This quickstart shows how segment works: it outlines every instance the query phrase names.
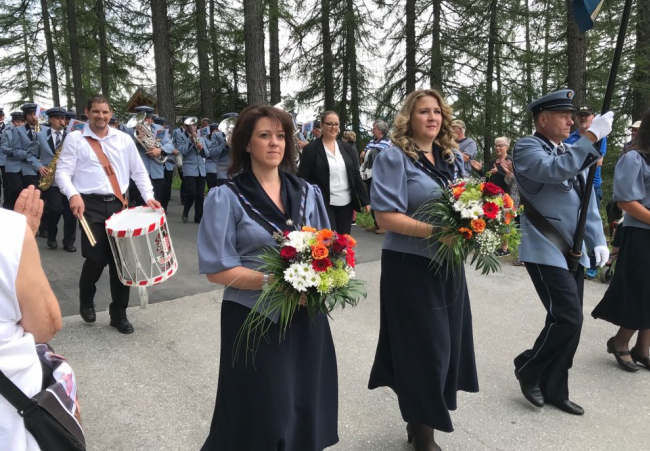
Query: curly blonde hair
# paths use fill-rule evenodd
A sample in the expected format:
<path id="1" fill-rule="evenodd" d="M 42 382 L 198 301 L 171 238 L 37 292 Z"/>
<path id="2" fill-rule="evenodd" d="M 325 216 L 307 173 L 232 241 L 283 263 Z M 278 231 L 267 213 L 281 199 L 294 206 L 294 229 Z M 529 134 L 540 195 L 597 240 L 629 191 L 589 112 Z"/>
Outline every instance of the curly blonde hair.
<path id="1" fill-rule="evenodd" d="M 441 108 L 442 114 L 442 121 L 440 130 L 434 142 L 442 148 L 444 160 L 452 164 L 455 160 L 453 149 L 458 148 L 458 144 L 454 141 L 455 135 L 451 127 L 453 115 L 453 111 L 447 104 L 442 96 L 437 90 L 425 89 L 414 91 L 408 95 L 394 121 L 393 128 L 393 133 L 389 136 L 393 143 L 398 147 L 410 158 L 415 161 L 420 157 L 416 151 L 417 147 L 411 136 L 410 118 L 418 101 L 422 98 L 428 96 L 435 98 L 438 102 Z"/>

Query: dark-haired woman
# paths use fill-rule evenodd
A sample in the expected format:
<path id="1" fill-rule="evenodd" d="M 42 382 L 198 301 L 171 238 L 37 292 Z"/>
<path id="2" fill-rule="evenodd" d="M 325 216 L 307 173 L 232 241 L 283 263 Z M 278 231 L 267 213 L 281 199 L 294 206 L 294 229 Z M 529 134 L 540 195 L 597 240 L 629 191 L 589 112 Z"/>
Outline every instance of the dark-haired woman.
<path id="1" fill-rule="evenodd" d="M 295 159 L 293 153 L 293 122 L 289 115 L 276 108 L 255 106 L 247 108 L 241 113 L 232 135 L 230 175 L 236 176 L 224 185 L 212 189 L 205 202 L 204 218 L 199 229 L 198 241 L 200 273 L 205 273 L 210 281 L 225 286 L 221 315 L 221 352 L 216 404 L 209 435 L 202 451 L 320 451 L 338 442 L 337 427 L 338 394 L 336 360 L 332 337 L 327 319 L 324 315 L 311 320 L 304 310 L 299 310 L 287 330 L 285 338 L 280 342 L 277 318 L 269 318 L 268 340 L 262 340 L 254 356 L 245 345 L 233 356 L 237 335 L 270 276 L 259 271 L 261 247 L 276 245 L 271 235 L 305 225 L 320 228 L 330 227 L 320 190 L 295 176 Z"/>
<path id="2" fill-rule="evenodd" d="M 593 318 L 603 319 L 619 327 L 618 333 L 607 341 L 607 352 L 613 354 L 622 369 L 633 373 L 638 370 L 637 362 L 650 371 L 650 282 L 645 265 L 650 247 L 650 108 L 644 114 L 639 130 L 628 151 L 619 159 L 615 169 L 613 198 L 626 213 L 625 219 L 622 226 L 624 230 L 621 247 L 618 253 L 616 271 L 605 295 L 592 313 Z M 630 351 L 629 342 L 638 330 L 636 345 Z"/>
<path id="3" fill-rule="evenodd" d="M 359 172 L 359 158 L 356 149 L 351 145 L 337 138 L 340 124 L 338 114 L 332 111 L 327 111 L 321 116 L 322 138 L 314 140 L 303 149 L 299 169 L 298 176 L 310 183 L 317 185 L 323 194 L 331 228 L 341 234 L 350 234 L 353 211 L 369 211 L 369 199 Z"/>
<path id="4" fill-rule="evenodd" d="M 374 162 L 371 201 L 378 225 L 387 231 L 382 251 L 380 289 L 380 334 L 369 384 L 370 389 L 385 386 L 392 388 L 397 395 L 402 418 L 407 422 L 408 439 L 418 451 L 433 451 L 440 450 L 434 439 L 434 430 L 452 432 L 453 428 L 449 412 L 457 408 L 457 391 L 478 392 L 478 386 L 473 343 L 471 312 L 464 268 L 448 272 L 434 258 L 440 244 L 428 238 L 435 232 L 432 225 L 418 217 L 417 211 L 424 203 L 441 195 L 441 190 L 463 172 L 462 156 L 453 150 L 452 112 L 438 92 L 433 90 L 419 90 L 409 95 L 394 122 L 393 145 L 380 153 Z"/>

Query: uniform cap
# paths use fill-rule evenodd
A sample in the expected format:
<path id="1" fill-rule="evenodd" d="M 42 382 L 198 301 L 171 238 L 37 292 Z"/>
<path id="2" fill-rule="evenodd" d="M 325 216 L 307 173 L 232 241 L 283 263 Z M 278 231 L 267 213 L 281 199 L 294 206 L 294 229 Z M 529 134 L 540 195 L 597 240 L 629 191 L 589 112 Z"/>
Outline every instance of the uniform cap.
<path id="1" fill-rule="evenodd" d="M 66 112 L 65 117 L 69 119 L 76 119 L 76 111 L 74 110 L 70 110 Z"/>
<path id="2" fill-rule="evenodd" d="M 218 129 L 219 125 L 219 123 L 215 123 L 217 122 L 209 124 L 211 131 L 214 130 Z"/>
<path id="3" fill-rule="evenodd" d="M 589 115 L 593 115 L 594 113 L 593 109 L 588 105 L 583 105 L 579 107 L 576 113 L 580 115 L 581 114 Z"/>
<path id="4" fill-rule="evenodd" d="M 24 120 L 24 116 L 22 111 L 14 111 L 10 113 L 12 120 Z"/>
<path id="5" fill-rule="evenodd" d="M 153 122 L 158 125 L 164 125 L 166 122 L 166 118 L 159 116 L 158 116 L 153 119 Z"/>
<path id="6" fill-rule="evenodd" d="M 139 106 L 134 109 L 134 112 L 137 113 L 144 112 L 146 113 L 146 117 L 151 117 L 153 116 L 154 108 L 150 107 L 151 106 L 146 106 L 142 105 L 144 106 Z"/>
<path id="7" fill-rule="evenodd" d="M 21 106 L 21 110 L 22 110 L 24 114 L 33 113 L 35 113 L 37 109 L 37 104 L 33 103 L 26 103 Z"/>
<path id="8" fill-rule="evenodd" d="M 65 109 L 61 107 L 54 107 L 47 110 L 46 113 L 48 117 L 66 117 L 66 113 L 67 113 Z"/>
<path id="9" fill-rule="evenodd" d="M 117 118 L 114 116 L 112 116 L 109 121 L 109 125 L 112 124 L 117 124 Z"/>
<path id="10" fill-rule="evenodd" d="M 556 91 L 540 98 L 528 105 L 527 109 L 532 112 L 533 116 L 535 116 L 543 111 L 576 111 L 572 104 L 572 100 L 574 95 L 574 91 L 568 89 Z"/>
<path id="11" fill-rule="evenodd" d="M 639 129 L 641 125 L 641 121 L 636 121 L 628 128 L 633 129 Z"/>

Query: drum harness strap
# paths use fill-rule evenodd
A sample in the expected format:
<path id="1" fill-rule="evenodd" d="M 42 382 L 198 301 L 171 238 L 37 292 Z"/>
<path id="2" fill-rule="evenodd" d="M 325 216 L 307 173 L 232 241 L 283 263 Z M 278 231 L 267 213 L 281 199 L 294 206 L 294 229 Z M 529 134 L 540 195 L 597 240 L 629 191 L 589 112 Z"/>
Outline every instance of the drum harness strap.
<path id="1" fill-rule="evenodd" d="M 107 157 L 102 150 L 100 142 L 92 137 L 86 136 L 85 138 L 92 149 L 95 153 L 102 167 L 108 178 L 116 198 L 122 203 L 123 209 L 127 209 L 128 204 L 121 192 L 115 171 Z"/>

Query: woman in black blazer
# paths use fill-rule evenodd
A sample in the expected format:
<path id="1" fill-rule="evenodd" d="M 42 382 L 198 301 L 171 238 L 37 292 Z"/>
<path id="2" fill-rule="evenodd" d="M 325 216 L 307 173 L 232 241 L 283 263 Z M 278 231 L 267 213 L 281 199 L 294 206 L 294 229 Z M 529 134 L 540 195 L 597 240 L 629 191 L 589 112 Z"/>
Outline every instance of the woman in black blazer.
<path id="1" fill-rule="evenodd" d="M 328 213 L 331 229 L 341 234 L 350 234 L 351 228 L 353 211 L 369 210 L 369 198 L 359 172 L 359 158 L 355 148 L 348 144 L 336 138 L 339 132 L 339 119 L 338 114 L 332 111 L 326 111 L 321 117 L 322 137 L 314 140 L 303 149 L 300 161 L 298 176 L 310 183 L 318 186 L 322 193 Z"/>

